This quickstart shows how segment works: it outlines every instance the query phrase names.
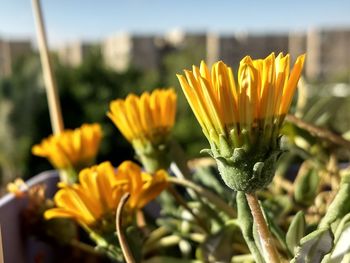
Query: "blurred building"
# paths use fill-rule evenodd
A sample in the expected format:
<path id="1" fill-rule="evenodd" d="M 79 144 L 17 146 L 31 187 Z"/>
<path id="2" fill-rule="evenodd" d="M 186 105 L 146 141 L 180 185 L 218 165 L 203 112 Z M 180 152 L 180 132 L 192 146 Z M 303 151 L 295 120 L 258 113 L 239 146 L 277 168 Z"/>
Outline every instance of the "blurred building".
<path id="1" fill-rule="evenodd" d="M 69 43 L 57 49 L 57 52 L 59 59 L 63 64 L 71 66 L 77 66 L 81 64 L 89 53 L 92 51 L 90 50 L 96 46 L 96 45 L 90 43 L 77 41 L 78 42 Z"/>
<path id="2" fill-rule="evenodd" d="M 307 60 L 306 73 L 308 77 L 313 79 L 339 75 L 350 71 L 350 29 L 314 29 L 307 32 Z"/>
<path id="3" fill-rule="evenodd" d="M 11 75 L 13 66 L 16 61 L 21 57 L 32 52 L 32 46 L 30 41 L 24 40 L 1 40 L 0 38 L 0 77 L 8 76 Z"/>
<path id="4" fill-rule="evenodd" d="M 164 36 L 164 40 L 167 45 L 173 48 L 169 51 L 183 51 L 186 56 L 187 54 L 187 60 L 190 60 L 188 65 L 189 67 L 193 64 L 199 64 L 201 60 L 205 59 L 207 55 L 208 44 L 207 37 L 208 39 L 208 34 L 204 32 L 186 32 L 179 30 L 174 30 L 169 32 Z M 166 55 L 163 51 L 163 56 Z"/>
<path id="5" fill-rule="evenodd" d="M 102 55 L 106 64 L 112 68 L 119 72 L 125 71 L 129 66 L 132 66 L 139 69 L 157 69 L 159 65 L 160 61 L 160 57 L 159 52 L 157 45 L 157 38 L 154 36 L 132 35 L 125 33 L 114 35 L 107 38 L 102 42 Z"/>
<path id="6" fill-rule="evenodd" d="M 291 61 L 295 61 L 296 59 L 299 55 L 307 52 L 307 40 L 306 33 L 304 32 L 290 32 L 289 35 L 289 52 L 291 57 Z"/>
<path id="7" fill-rule="evenodd" d="M 242 34 L 224 35 L 208 34 L 207 43 L 207 60 L 209 65 L 216 61 L 221 60 L 225 61 L 225 63 L 234 67 L 238 67 L 239 62 L 244 56 L 249 55 L 253 58 L 262 58 L 268 56 L 271 52 L 275 52 L 276 56 L 280 52 L 287 53 L 289 49 L 288 35 L 284 34 L 268 34 L 264 35 Z"/>
<path id="8" fill-rule="evenodd" d="M 161 36 L 145 35 L 137 35 L 126 33 L 122 33 L 111 36 L 102 41 L 101 46 L 102 55 L 106 64 L 115 70 L 121 72 L 127 70 L 130 66 L 142 70 L 146 69 L 161 70 L 164 57 L 172 51 L 184 51 L 192 64 L 198 64 L 202 58 L 210 65 L 216 61 L 221 60 L 237 69 L 239 62 L 244 56 L 249 55 L 254 58 L 264 58 L 272 52 L 290 53 L 292 63 L 301 53 L 306 53 L 305 76 L 310 79 L 314 79 L 333 76 L 337 74 L 345 73 L 350 70 L 350 29 L 315 29 L 304 32 L 297 32 L 274 34 L 251 34 L 247 33 L 233 34 L 195 33 L 175 29 Z M 62 48 L 59 52 L 60 58 L 68 64 L 77 65 L 81 63 L 89 48 L 89 44 L 75 43 Z"/>

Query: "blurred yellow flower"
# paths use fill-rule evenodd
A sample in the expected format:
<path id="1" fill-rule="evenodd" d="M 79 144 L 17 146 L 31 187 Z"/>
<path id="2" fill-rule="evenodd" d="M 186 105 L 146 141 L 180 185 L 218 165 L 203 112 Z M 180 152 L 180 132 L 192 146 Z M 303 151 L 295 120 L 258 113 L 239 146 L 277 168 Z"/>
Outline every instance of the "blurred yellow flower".
<path id="1" fill-rule="evenodd" d="M 289 54 L 285 56 L 281 53 L 276 57 L 274 52 L 264 59 L 253 60 L 248 56 L 242 59 L 238 71 L 238 81 L 235 80 L 232 69 L 221 61 L 214 64 L 210 71 L 202 60 L 200 67 L 193 66 L 192 71 L 186 70 L 184 75 L 177 75 L 185 95 L 210 144 L 211 149 L 207 151 L 217 162 L 220 173 L 224 181 L 229 187 L 238 191 L 252 192 L 267 186 L 273 178 L 276 162 L 282 152 L 279 146 L 279 133 L 285 116 L 289 110 L 304 63 L 305 54 L 298 57 L 292 70 L 290 70 L 290 58 Z"/>
<path id="2" fill-rule="evenodd" d="M 16 181 L 7 184 L 7 188 L 8 192 L 12 193 L 13 194 L 17 197 L 19 198 L 25 196 L 25 192 L 28 191 L 28 187 L 26 183 L 20 178 L 18 178 L 14 180 Z"/>
<path id="3" fill-rule="evenodd" d="M 71 185 L 60 183 L 61 188 L 56 194 L 54 198 L 57 208 L 48 209 L 45 213 L 45 218 L 48 219 L 59 217 L 65 217 L 72 218 L 84 227 L 89 228 L 98 229 L 104 226 L 108 221 L 114 228 L 115 212 L 121 198 L 124 193 L 129 193 L 131 194 L 126 208 L 130 211 L 141 208 L 158 195 L 167 185 L 167 173 L 164 171 L 159 171 L 152 176 L 142 172 L 139 166 L 129 161 L 123 162 L 116 170 L 108 161 L 82 170 L 79 175 L 79 183 Z"/>
<path id="4" fill-rule="evenodd" d="M 152 173 L 160 169 L 167 169 L 170 163 L 169 152 L 169 134 L 174 124 L 176 112 L 176 103 L 177 97 L 174 89 L 156 89 L 151 93 L 145 92 L 139 97 L 133 94 L 128 95 L 125 100 L 118 99 L 110 102 L 110 110 L 107 114 L 123 135 L 132 145 L 135 151 L 137 156 L 142 163 L 146 171 Z"/>
<path id="5" fill-rule="evenodd" d="M 254 144 L 258 138 L 256 135 L 267 129 L 269 130 L 265 140 L 269 141 L 278 133 L 283 122 L 284 117 L 288 112 L 304 63 L 305 55 L 302 55 L 297 58 L 294 68 L 290 71 L 290 58 L 289 54 L 285 56 L 281 53 L 276 57 L 273 53 L 264 59 L 252 60 L 251 57 L 247 56 L 241 60 L 238 72 L 238 81 L 236 82 L 231 68 L 221 61 L 215 63 L 210 71 L 202 60 L 200 67 L 193 66 L 192 71 L 185 70 L 185 76 L 181 75 L 177 75 L 183 90 L 188 101 L 207 138 L 219 146 L 220 135 L 233 138 L 234 147 L 240 147 L 245 143 L 241 136 L 243 129 L 248 135 L 251 143 Z"/>
<path id="6" fill-rule="evenodd" d="M 74 168 L 78 170 L 86 166 L 91 164 L 95 157 L 99 148 L 102 135 L 102 131 L 99 124 L 83 124 L 81 127 L 73 130 L 66 130 L 57 135 L 53 135 L 43 140 L 40 144 L 33 146 L 32 153 L 35 155 L 47 158 L 55 168 L 62 169 Z"/>
<path id="7" fill-rule="evenodd" d="M 153 143 L 160 143 L 167 137 L 174 124 L 176 109 L 176 104 L 177 96 L 173 89 L 156 89 L 150 94 L 149 92 L 145 92 L 139 97 L 133 94 L 128 95 L 125 100 L 118 99 L 111 102 L 110 105 L 110 110 L 107 114 L 123 135 L 127 140 L 133 143 L 135 140 L 144 143 L 150 142 Z"/>
<path id="8" fill-rule="evenodd" d="M 167 173 L 165 170 L 161 170 L 157 171 L 153 174 L 143 172 L 140 166 L 130 161 L 125 161 L 118 167 L 117 172 L 118 180 L 118 184 L 121 184 L 125 192 L 130 192 L 130 197 L 127 205 L 131 210 L 140 209 L 148 203 L 159 195 L 167 186 Z"/>

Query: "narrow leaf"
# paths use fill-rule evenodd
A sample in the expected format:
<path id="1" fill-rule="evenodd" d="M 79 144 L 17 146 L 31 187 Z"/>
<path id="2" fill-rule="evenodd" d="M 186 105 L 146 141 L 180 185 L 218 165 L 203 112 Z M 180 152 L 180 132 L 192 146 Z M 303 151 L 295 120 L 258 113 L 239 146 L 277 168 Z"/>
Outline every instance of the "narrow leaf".
<path id="1" fill-rule="evenodd" d="M 303 211 L 299 211 L 295 216 L 292 221 L 286 235 L 286 240 L 287 246 L 290 251 L 293 255 L 300 242 L 300 241 L 305 234 L 305 229 L 306 225 Z"/>

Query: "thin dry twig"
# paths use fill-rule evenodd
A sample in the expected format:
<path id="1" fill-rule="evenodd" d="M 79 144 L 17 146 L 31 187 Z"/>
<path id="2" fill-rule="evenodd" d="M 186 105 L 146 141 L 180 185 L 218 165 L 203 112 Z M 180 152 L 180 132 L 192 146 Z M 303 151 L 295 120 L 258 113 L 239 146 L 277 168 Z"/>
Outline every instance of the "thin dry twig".
<path id="1" fill-rule="evenodd" d="M 340 146 L 350 149 L 350 141 L 349 141 L 338 135 L 328 130 L 306 122 L 298 118 L 293 115 L 288 114 L 286 117 L 286 121 L 292 123 L 298 127 L 305 130 L 318 137 L 326 140 Z"/>
<path id="2" fill-rule="evenodd" d="M 47 39 L 40 2 L 40 0 L 32 0 L 33 11 L 36 24 L 37 37 L 38 41 L 38 45 L 41 61 L 43 73 L 44 80 L 45 84 L 49 109 L 52 128 L 55 134 L 60 133 L 64 128 L 61 110 L 56 83 L 49 54 Z"/>
<path id="3" fill-rule="evenodd" d="M 0 263 L 4 263 L 3 249 L 2 242 L 2 237 L 1 228 L 1 224 L 0 226 Z"/>
<path id="4" fill-rule="evenodd" d="M 122 227 L 122 215 L 123 209 L 131 194 L 127 193 L 122 196 L 122 197 L 117 208 L 116 217 L 116 226 L 118 239 L 124 256 L 126 262 L 129 263 L 134 263 L 136 262 L 132 254 L 128 244 L 124 233 Z"/>

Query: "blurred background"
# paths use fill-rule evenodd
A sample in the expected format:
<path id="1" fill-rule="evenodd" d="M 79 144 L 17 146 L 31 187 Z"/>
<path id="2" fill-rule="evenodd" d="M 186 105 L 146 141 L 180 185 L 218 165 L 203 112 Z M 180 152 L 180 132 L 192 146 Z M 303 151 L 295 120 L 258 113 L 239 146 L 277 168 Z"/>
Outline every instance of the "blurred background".
<path id="1" fill-rule="evenodd" d="M 115 166 L 126 158 L 134 158 L 131 148 L 106 116 L 110 100 L 123 98 L 130 92 L 139 93 L 159 87 L 174 87 L 179 95 L 177 120 L 173 135 L 187 151 L 189 157 L 199 156 L 200 149 L 207 147 L 204 137 L 183 95 L 175 75 L 194 64 L 198 65 L 203 58 L 209 65 L 220 59 L 233 67 L 236 73 L 239 61 L 246 55 L 261 59 L 273 52 L 291 53 L 292 61 L 301 53 L 307 54 L 304 76 L 303 100 L 305 109 L 301 115 L 304 119 L 329 128 L 340 135 L 350 131 L 350 1 L 247 1 L 176 1 L 146 0 L 116 1 L 64 0 L 56 1 L 42 0 L 42 4 L 51 53 L 60 96 L 64 120 L 66 128 L 75 128 L 84 123 L 98 122 L 103 126 L 104 137 L 98 161 L 111 160 Z M 30 0 L 4 1 L 0 1 L 0 182 L 5 183 L 16 177 L 28 178 L 51 167 L 47 161 L 31 155 L 31 147 L 52 133 L 38 52 Z"/>

